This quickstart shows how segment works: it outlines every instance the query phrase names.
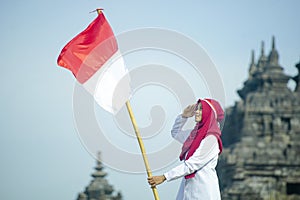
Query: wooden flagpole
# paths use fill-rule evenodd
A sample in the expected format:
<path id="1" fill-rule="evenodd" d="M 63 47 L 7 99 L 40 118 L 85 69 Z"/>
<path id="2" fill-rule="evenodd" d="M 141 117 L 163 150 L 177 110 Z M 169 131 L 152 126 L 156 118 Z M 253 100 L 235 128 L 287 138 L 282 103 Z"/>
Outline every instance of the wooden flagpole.
<path id="1" fill-rule="evenodd" d="M 131 121 L 134 128 L 135 132 L 140 148 L 144 162 L 148 177 L 150 177 L 152 176 L 152 172 L 151 172 L 148 160 L 145 149 L 137 124 L 133 114 L 131 106 L 129 101 L 126 101 L 126 105 L 128 112 L 130 116 Z M 156 187 L 152 187 L 152 190 L 155 200 L 159 200 L 159 199 L 158 193 Z M 100 14 L 101 14 L 103 9 L 96 9 L 97 13 Z"/>
<path id="2" fill-rule="evenodd" d="M 132 123 L 136 137 L 138 141 L 142 154 L 143 158 L 147 173 L 148 177 L 150 177 L 152 176 L 152 172 L 151 172 L 147 156 L 144 145 L 143 140 L 142 140 L 140 132 L 133 114 L 130 103 L 129 101 L 126 101 L 126 106 Z M 152 187 L 152 190 L 155 200 L 159 200 L 158 193 L 156 187 Z M 103 9 L 96 9 L 97 13 L 100 14 L 101 14 Z"/>
<path id="3" fill-rule="evenodd" d="M 134 128 L 135 132 L 140 148 L 144 162 L 146 169 L 148 178 L 152 176 L 152 172 L 151 172 L 148 160 L 144 146 L 136 121 L 133 114 L 131 106 L 129 101 L 127 101 L 126 104 L 127 109 L 130 116 L 131 121 Z M 155 200 L 159 200 L 158 192 L 157 191 L 156 187 L 152 187 L 152 190 Z"/>

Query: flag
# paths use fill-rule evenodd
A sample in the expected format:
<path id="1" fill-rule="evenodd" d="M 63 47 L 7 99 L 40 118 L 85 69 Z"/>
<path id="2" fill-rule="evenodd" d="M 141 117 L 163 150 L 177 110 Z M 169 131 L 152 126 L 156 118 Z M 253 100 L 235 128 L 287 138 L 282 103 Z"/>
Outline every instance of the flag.
<path id="1" fill-rule="evenodd" d="M 130 97 L 130 90 L 128 70 L 125 65 L 124 60 L 118 48 L 117 41 L 110 26 L 102 12 L 98 14 L 96 19 L 92 21 L 86 29 L 80 33 L 69 42 L 65 46 L 58 57 L 57 62 L 58 65 L 70 70 L 76 78 L 89 93 L 94 96 L 95 101 L 104 109 L 112 113 L 116 113 Z"/>

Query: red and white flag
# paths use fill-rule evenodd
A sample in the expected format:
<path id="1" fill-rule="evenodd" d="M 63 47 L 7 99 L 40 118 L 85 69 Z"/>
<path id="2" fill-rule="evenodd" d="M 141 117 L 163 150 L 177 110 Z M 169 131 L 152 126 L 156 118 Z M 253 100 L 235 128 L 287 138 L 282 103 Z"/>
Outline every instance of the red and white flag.
<path id="1" fill-rule="evenodd" d="M 129 75 L 122 56 L 118 48 L 117 42 L 112 30 L 102 11 L 97 17 L 86 29 L 71 40 L 62 50 L 58 58 L 57 63 L 58 65 L 68 69 L 73 73 L 77 80 L 90 94 L 94 96 L 95 101 L 104 109 L 112 113 L 117 113 L 120 109 L 130 97 L 131 92 L 129 83 L 130 81 Z"/>

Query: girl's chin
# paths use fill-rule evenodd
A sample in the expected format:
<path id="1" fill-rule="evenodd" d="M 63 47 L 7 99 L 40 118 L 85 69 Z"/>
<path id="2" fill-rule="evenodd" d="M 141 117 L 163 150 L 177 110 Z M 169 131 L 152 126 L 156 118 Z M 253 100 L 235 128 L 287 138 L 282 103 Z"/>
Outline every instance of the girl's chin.
<path id="1" fill-rule="evenodd" d="M 199 118 L 195 118 L 195 122 L 199 122 L 201 120 Z"/>

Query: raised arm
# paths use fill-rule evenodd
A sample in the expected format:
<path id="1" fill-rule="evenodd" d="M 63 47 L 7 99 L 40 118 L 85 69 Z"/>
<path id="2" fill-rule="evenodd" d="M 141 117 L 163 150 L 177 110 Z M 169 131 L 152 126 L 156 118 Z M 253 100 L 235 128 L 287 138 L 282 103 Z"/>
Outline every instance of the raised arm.
<path id="1" fill-rule="evenodd" d="M 192 130 L 182 130 L 185 123 L 186 123 L 187 119 L 187 118 L 191 117 L 195 115 L 195 110 L 196 104 L 192 104 L 194 105 L 190 105 L 185 108 L 182 114 L 178 115 L 176 119 L 172 129 L 171 132 L 172 137 L 181 143 L 185 143 L 184 142 L 189 135 L 191 131 Z"/>
<path id="2" fill-rule="evenodd" d="M 188 136 L 191 131 L 192 130 L 182 130 L 183 127 L 187 120 L 187 118 L 183 118 L 182 115 L 178 115 L 176 119 L 172 129 L 171 132 L 172 137 L 181 143 L 185 143 L 184 142 Z"/>

